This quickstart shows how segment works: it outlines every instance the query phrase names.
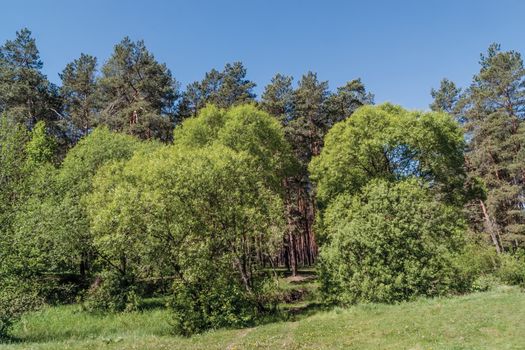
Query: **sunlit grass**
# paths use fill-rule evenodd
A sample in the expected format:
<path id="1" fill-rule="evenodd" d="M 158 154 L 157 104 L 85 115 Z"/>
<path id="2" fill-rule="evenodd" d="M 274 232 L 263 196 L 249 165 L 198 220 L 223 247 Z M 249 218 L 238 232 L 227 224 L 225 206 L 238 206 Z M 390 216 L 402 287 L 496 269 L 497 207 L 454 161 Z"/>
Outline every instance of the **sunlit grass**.
<path id="1" fill-rule="evenodd" d="M 501 287 L 494 291 L 450 298 L 424 299 L 396 305 L 360 305 L 345 309 L 335 308 L 328 311 L 320 311 L 310 316 L 300 317 L 247 329 L 213 331 L 190 338 L 183 338 L 170 335 L 169 314 L 164 308 L 151 309 L 141 312 L 112 315 L 94 315 L 81 311 L 78 306 L 65 306 L 49 308 L 27 316 L 15 328 L 14 333 L 20 343 L 0 346 L 1 349 L 207 349 L 431 349 L 523 349 L 525 342 L 525 293 L 516 288 Z"/>

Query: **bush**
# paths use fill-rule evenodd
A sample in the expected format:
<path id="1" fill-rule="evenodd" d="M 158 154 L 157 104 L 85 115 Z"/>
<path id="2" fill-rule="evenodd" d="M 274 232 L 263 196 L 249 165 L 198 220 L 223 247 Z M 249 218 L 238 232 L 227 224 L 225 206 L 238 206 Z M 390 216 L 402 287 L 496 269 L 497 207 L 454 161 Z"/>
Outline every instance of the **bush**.
<path id="1" fill-rule="evenodd" d="M 414 180 L 408 180 L 397 183 L 390 183 L 383 181 L 373 181 L 363 189 L 363 193 L 355 196 L 342 195 L 327 208 L 324 225 L 328 242 L 320 251 L 320 270 L 321 290 L 327 301 L 345 304 L 360 302 L 393 302 L 405 300 L 422 295 L 431 296 L 445 294 L 460 289 L 465 283 L 458 280 L 457 258 L 464 246 L 464 226 L 458 211 L 435 200 L 427 189 Z"/>
<path id="2" fill-rule="evenodd" d="M 4 339 L 8 337 L 9 330 L 14 323 L 25 313 L 36 309 L 42 305 L 43 301 L 36 292 L 35 289 L 20 281 L 2 281 L 2 286 L 0 290 L 0 339 Z"/>
<path id="3" fill-rule="evenodd" d="M 499 258 L 500 258 L 500 264 L 499 268 L 497 272 L 497 276 L 505 283 L 512 285 L 518 285 L 525 288 L 525 254 L 522 252 L 514 254 L 501 254 Z"/>
<path id="4" fill-rule="evenodd" d="M 98 277 L 87 292 L 84 307 L 87 311 L 102 311 L 106 312 L 133 311 L 137 309 L 140 301 L 135 286 L 132 282 L 131 277 L 122 275 L 112 271 L 105 271 Z"/>
<path id="5" fill-rule="evenodd" d="M 462 253 L 455 258 L 455 263 L 458 268 L 457 273 L 457 287 L 458 291 L 481 291 L 488 290 L 495 286 L 499 282 L 498 278 L 494 275 L 497 270 L 500 263 L 499 257 L 494 247 L 488 245 L 484 242 L 480 242 L 470 241 L 465 247 Z"/>
<path id="6" fill-rule="evenodd" d="M 490 274 L 488 275 L 481 275 L 476 278 L 472 283 L 471 287 L 471 291 L 477 292 L 481 292 L 488 291 L 492 290 L 502 282 L 495 276 Z"/>
<path id="7" fill-rule="evenodd" d="M 271 313 L 276 310 L 276 300 L 271 300 L 267 296 L 273 294 L 263 286 L 256 289 L 261 292 L 257 295 L 248 293 L 241 284 L 232 277 L 226 278 L 217 276 L 212 284 L 208 280 L 200 279 L 189 284 L 184 284 L 180 282 L 175 283 L 172 299 L 169 304 L 173 317 L 173 329 L 175 334 L 187 336 L 207 330 L 228 327 L 244 327 L 253 325 L 261 316 Z"/>

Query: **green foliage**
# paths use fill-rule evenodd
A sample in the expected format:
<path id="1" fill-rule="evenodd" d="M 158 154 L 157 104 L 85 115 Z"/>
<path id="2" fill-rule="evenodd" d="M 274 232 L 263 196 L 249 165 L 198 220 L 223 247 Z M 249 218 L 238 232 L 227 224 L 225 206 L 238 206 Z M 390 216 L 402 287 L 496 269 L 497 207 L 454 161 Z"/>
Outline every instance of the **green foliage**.
<path id="1" fill-rule="evenodd" d="M 279 231 L 282 224 L 282 206 L 279 196 L 263 185 L 263 174 L 254 171 L 252 158 L 244 152 L 237 153 L 223 146 L 213 146 L 200 149 L 176 148 L 168 147 L 149 154 L 137 155 L 126 163 L 109 165 L 95 177 L 95 191 L 90 195 L 88 205 L 94 237 L 94 245 L 110 269 L 124 276 L 129 275 L 136 279 L 149 277 L 168 270 L 175 274 L 193 298 L 212 303 L 224 303 L 218 314 L 233 314 L 226 299 L 211 298 L 214 293 L 223 293 L 217 285 L 228 286 L 242 292 L 244 298 L 259 301 L 259 308 L 265 308 L 262 298 L 260 284 L 267 280 L 268 275 L 262 271 L 258 255 L 271 256 L 279 239 Z M 202 294 L 211 293 L 209 299 L 200 299 Z"/>
<path id="2" fill-rule="evenodd" d="M 347 82 L 344 86 L 338 87 L 336 92 L 328 91 L 328 81 L 319 81 L 316 73 L 309 72 L 302 76 L 295 90 L 292 86 L 292 77 L 277 74 L 272 79 L 271 83 L 266 86 L 262 96 L 261 107 L 281 122 L 285 129 L 287 139 L 290 143 L 299 162 L 305 167 L 304 172 L 312 156 L 318 155 L 322 147 L 324 136 L 334 124 L 349 117 L 359 107 L 373 103 L 373 95 L 366 91 L 364 84 L 358 79 Z"/>
<path id="3" fill-rule="evenodd" d="M 363 106 L 348 119 L 335 125 L 326 136 L 325 145 L 320 156 L 314 159 L 310 165 L 311 176 L 317 185 L 317 193 L 321 206 L 325 205 L 342 193 L 355 194 L 372 179 L 380 178 L 389 181 L 395 181 L 414 176 L 431 185 L 434 191 L 452 202 L 461 200 L 464 180 L 463 159 L 464 140 L 461 130 L 457 124 L 450 116 L 440 113 L 409 112 L 398 106 L 385 104 L 378 106 Z"/>
<path id="4" fill-rule="evenodd" d="M 523 233 L 525 228 L 524 201 L 523 193 L 525 185 L 523 174 L 523 143 L 525 139 L 524 109 L 525 105 L 525 69 L 521 55 L 515 51 L 502 51 L 499 45 L 493 43 L 485 54 L 481 55 L 479 74 L 475 75 L 472 83 L 464 98 L 465 107 L 462 111 L 469 134 L 468 151 L 466 155 L 469 176 L 479 178 L 486 188 L 485 196 L 472 202 L 468 209 L 471 217 L 471 226 L 475 231 L 488 233 L 499 251 L 507 250 L 511 251 L 524 245 L 525 239 Z"/>
<path id="5" fill-rule="evenodd" d="M 468 238 L 465 247 L 461 253 L 455 257 L 455 266 L 457 266 L 456 279 L 461 290 L 483 291 L 491 288 L 498 283 L 498 279 L 495 275 L 500 263 L 499 257 L 494 249 L 489 246 L 484 242 L 475 241 Z"/>
<path id="6" fill-rule="evenodd" d="M 473 281 L 471 287 L 471 291 L 476 292 L 482 292 L 494 290 L 495 288 L 501 284 L 501 282 L 496 276 L 492 275 L 480 275 Z"/>
<path id="7" fill-rule="evenodd" d="M 84 136 L 97 125 L 97 114 L 100 108 L 100 97 L 97 90 L 96 77 L 97 58 L 83 53 L 79 58 L 68 64 L 66 66 L 60 75 L 62 82 L 60 89 L 60 93 L 63 100 L 64 107 L 64 111 L 69 117 L 74 133 L 79 136 Z"/>
<path id="8" fill-rule="evenodd" d="M 294 107 L 294 91 L 292 85 L 293 78 L 288 76 L 277 74 L 272 79 L 270 84 L 266 86 L 262 96 L 261 107 L 271 115 L 277 118 L 281 122 L 283 126 L 287 125 L 293 117 Z"/>
<path id="9" fill-rule="evenodd" d="M 53 159 L 55 151 L 56 143 L 53 138 L 47 135 L 45 122 L 39 120 L 36 124 L 31 132 L 30 139 L 26 146 L 26 151 L 29 163 L 37 164 L 41 164 L 47 162 L 51 162 Z"/>
<path id="10" fill-rule="evenodd" d="M 0 234 L 4 237 L 0 242 L 0 246 L 3 252 L 10 246 L 6 241 L 8 233 L 16 207 L 19 202 L 19 190 L 21 185 L 25 178 L 26 174 L 20 163 L 25 161 L 26 157 L 24 146 L 28 138 L 27 133 L 23 127 L 15 123 L 4 114 L 0 115 L 0 219 Z"/>
<path id="11" fill-rule="evenodd" d="M 176 322 L 177 331 L 186 334 L 212 327 L 246 324 L 259 314 L 272 308 L 265 291 L 271 276 L 262 269 L 263 260 L 272 257 L 279 242 L 283 221 L 283 209 L 279 191 L 281 175 L 288 166 L 287 147 L 282 130 L 275 120 L 252 106 L 239 106 L 226 111 L 210 106 L 201 112 L 197 118 L 187 120 L 175 131 L 175 145 L 147 153 L 140 152 L 128 161 L 107 163 L 95 176 L 94 189 L 87 201 L 93 244 L 105 269 L 121 276 L 136 280 L 174 273 L 177 279 L 173 300 L 175 319 L 187 321 Z"/>
<path id="12" fill-rule="evenodd" d="M 440 84 L 440 86 L 438 90 L 432 89 L 431 91 L 431 95 L 434 100 L 430 106 L 431 110 L 437 112 L 445 112 L 454 115 L 458 113 L 458 107 L 462 104 L 460 103 L 461 95 L 461 89 L 457 87 L 453 82 L 447 79 L 443 79 Z"/>
<path id="13" fill-rule="evenodd" d="M 226 327 L 244 327 L 252 325 L 261 314 L 258 301 L 245 292 L 240 284 L 232 284 L 230 280 L 219 275 L 214 276 L 209 278 L 214 278 L 214 283 L 208 283 L 204 280 L 191 284 L 175 283 L 173 294 L 169 306 L 172 311 L 172 324 L 174 333 L 187 336 L 210 329 L 216 329 Z"/>
<path id="14" fill-rule="evenodd" d="M 60 195 L 59 207 L 55 235 L 68 244 L 69 248 L 68 256 L 75 262 L 74 266 L 80 266 L 80 273 L 84 279 L 91 268 L 93 261 L 92 235 L 89 226 L 89 221 L 86 210 L 85 197 L 93 191 L 93 178 L 99 169 L 107 163 L 131 158 L 134 153 L 140 149 L 153 149 L 157 147 L 155 143 L 142 143 L 132 136 L 111 132 L 105 126 L 96 129 L 69 151 L 61 166 L 58 176 L 58 183 Z"/>
<path id="15" fill-rule="evenodd" d="M 34 290 L 22 281 L 15 279 L 5 279 L 1 280 L 2 286 L 0 290 L 0 340 L 3 340 L 9 337 L 9 332 L 14 323 L 19 320 L 24 313 L 35 310 L 42 305 L 42 301 Z"/>
<path id="16" fill-rule="evenodd" d="M 170 141 L 173 127 L 175 102 L 178 97 L 177 84 L 166 65 L 157 62 L 152 53 L 147 50 L 143 41 L 133 42 L 127 36 L 115 46 L 113 54 L 102 68 L 102 76 L 99 81 L 100 99 L 104 106 L 101 112 L 101 121 L 112 130 L 133 134 L 143 139 L 149 139 L 153 138 L 165 141 Z"/>
<path id="17" fill-rule="evenodd" d="M 21 191 L 24 197 L 15 214 L 12 235 L 11 250 L 18 257 L 10 265 L 11 269 L 20 275 L 30 278 L 37 278 L 43 274 L 51 272 L 66 272 L 70 248 L 57 232 L 61 232 L 56 219 L 63 214 L 59 205 L 60 198 L 57 192 L 57 170 L 49 163 L 38 166 L 32 166 L 31 174 L 27 178 Z"/>
<path id="18" fill-rule="evenodd" d="M 456 290 L 462 281 L 457 280 L 457 268 L 454 263 L 454 256 L 462 251 L 464 224 L 454 207 L 448 207 L 433 198 L 427 187 L 420 184 L 415 180 L 408 180 L 397 183 L 389 183 L 384 181 L 371 181 L 362 189 L 362 193 L 352 197 L 345 195 L 339 197 L 326 209 L 326 233 L 330 240 L 321 250 L 321 275 L 322 289 L 328 301 L 346 304 L 358 302 L 392 302 L 410 299 L 422 295 L 442 295 Z"/>
<path id="19" fill-rule="evenodd" d="M 183 95 L 179 108 L 179 121 L 191 116 L 196 116 L 202 108 L 209 104 L 213 104 L 221 108 L 228 108 L 237 105 L 253 102 L 255 98 L 253 90 L 256 84 L 246 78 L 246 70 L 241 62 L 227 63 L 221 72 L 214 69 L 206 73 L 203 80 L 194 82 L 188 85 Z"/>
<path id="20" fill-rule="evenodd" d="M 374 95 L 369 92 L 367 92 L 365 86 L 360 79 L 355 79 L 348 82 L 343 86 L 337 88 L 337 92 L 330 95 L 326 102 L 326 108 L 330 116 L 327 126 L 330 127 L 336 123 L 350 117 L 360 106 L 373 104 L 374 99 Z"/>
<path id="21" fill-rule="evenodd" d="M 85 309 L 92 312 L 101 311 L 117 312 L 122 311 L 128 312 L 137 310 L 139 303 L 139 299 L 136 291 L 137 287 L 133 283 L 133 279 L 129 276 L 124 275 L 111 271 L 103 271 L 97 278 L 94 283 L 86 293 L 86 297 L 83 304 Z"/>
<path id="22" fill-rule="evenodd" d="M 31 126 L 40 120 L 48 121 L 50 126 L 57 130 L 58 126 L 55 122 L 58 118 L 56 111 L 60 109 L 60 102 L 58 98 L 57 88 L 47 80 L 46 76 L 41 71 L 43 66 L 35 40 L 27 28 L 17 31 L 15 40 L 7 40 L 0 50 L 0 111 L 8 113 L 11 118 L 20 123 Z"/>
<path id="23" fill-rule="evenodd" d="M 500 264 L 499 268 L 497 272 L 497 276 L 504 282 L 511 285 L 517 285 L 525 287 L 525 254 L 522 252 L 514 254 L 503 254 L 499 257 L 500 259 Z"/>
<path id="24" fill-rule="evenodd" d="M 174 132 L 174 146 L 179 147 L 201 148 L 208 146 L 222 145 L 238 152 L 246 152 L 252 157 L 254 170 L 263 174 L 274 189 L 279 187 L 284 176 L 292 171 L 293 164 L 289 145 L 285 140 L 283 131 L 278 122 L 268 114 L 260 110 L 253 105 L 242 105 L 225 110 L 210 105 L 200 111 L 198 117 L 185 120 Z"/>

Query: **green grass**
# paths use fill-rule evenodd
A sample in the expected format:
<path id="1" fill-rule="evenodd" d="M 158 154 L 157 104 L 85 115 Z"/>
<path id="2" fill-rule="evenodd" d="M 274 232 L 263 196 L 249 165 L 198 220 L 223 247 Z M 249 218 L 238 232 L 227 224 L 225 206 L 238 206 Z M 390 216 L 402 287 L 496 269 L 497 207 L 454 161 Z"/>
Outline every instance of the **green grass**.
<path id="1" fill-rule="evenodd" d="M 27 316 L 14 328 L 14 335 L 19 338 L 19 343 L 0 346 L 1 350 L 10 349 L 207 349 L 415 349 L 525 349 L 525 293 L 516 288 L 501 287 L 494 291 L 450 298 L 426 299 L 395 305 L 370 304 L 318 312 L 312 315 L 299 317 L 294 321 L 272 323 L 248 329 L 213 331 L 187 339 L 169 335 L 168 313 L 162 309 L 151 309 L 141 312 L 115 315 L 97 316 L 80 311 L 78 306 L 65 306 L 49 308 Z"/>

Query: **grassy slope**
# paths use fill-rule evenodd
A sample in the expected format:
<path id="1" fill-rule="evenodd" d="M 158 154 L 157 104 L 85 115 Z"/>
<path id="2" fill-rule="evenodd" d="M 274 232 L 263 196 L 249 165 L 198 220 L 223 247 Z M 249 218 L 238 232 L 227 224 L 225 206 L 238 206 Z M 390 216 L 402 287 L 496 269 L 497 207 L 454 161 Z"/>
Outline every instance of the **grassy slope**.
<path id="1" fill-rule="evenodd" d="M 337 309 L 318 313 L 295 321 L 273 323 L 250 329 L 214 331 L 187 339 L 169 336 L 168 316 L 166 312 L 159 309 L 138 313 L 104 316 L 95 316 L 80 312 L 73 306 L 52 308 L 30 315 L 19 324 L 15 333 L 23 342 L 16 344 L 0 346 L 1 349 L 207 349 L 382 349 L 525 349 L 525 294 L 514 288 L 501 288 L 496 291 L 445 299 L 422 300 L 396 305 L 360 305 L 345 310 Z"/>

